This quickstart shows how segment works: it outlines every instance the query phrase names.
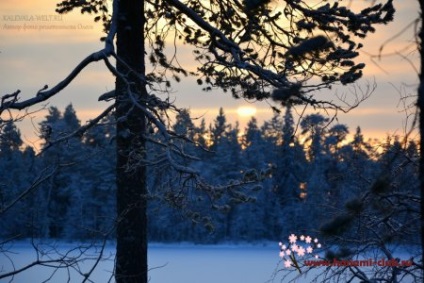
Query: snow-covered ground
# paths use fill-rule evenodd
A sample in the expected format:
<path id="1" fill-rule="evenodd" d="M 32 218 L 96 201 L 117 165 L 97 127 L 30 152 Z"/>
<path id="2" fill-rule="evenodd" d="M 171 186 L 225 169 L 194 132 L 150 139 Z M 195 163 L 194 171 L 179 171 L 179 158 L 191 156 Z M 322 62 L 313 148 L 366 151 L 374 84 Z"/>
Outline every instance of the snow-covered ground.
<path id="1" fill-rule="evenodd" d="M 151 283 L 235 283 L 259 283 L 269 281 L 279 262 L 279 251 L 278 244 L 256 245 L 211 245 L 177 244 L 149 244 L 149 275 Z M 34 267 L 16 276 L 11 282 L 25 283 L 30 282 L 42 282 L 52 276 L 52 269 L 45 267 Z M 15 267 L 18 268 L 27 264 L 34 258 L 34 250 L 29 244 L 19 243 L 10 249 L 12 253 L 7 254 L 13 259 Z M 96 270 L 90 278 L 94 282 L 108 282 L 113 268 L 113 256 L 111 259 L 100 263 Z M 68 276 L 68 269 L 63 269 L 56 272 L 51 279 L 51 282 L 67 282 Z M 10 261 L 0 253 L 0 274 L 11 269 Z M 82 282 L 82 277 L 78 273 L 71 271 L 71 282 Z M 92 265 L 93 261 L 87 260 L 80 264 L 81 269 L 88 270 Z M 57 249 L 65 251 L 75 246 L 70 244 L 59 244 Z M 105 255 L 114 254 L 114 245 L 108 245 L 105 251 Z M 9 280 L 0 280 L 0 282 L 9 282 Z"/>
<path id="2" fill-rule="evenodd" d="M 270 279 L 279 261 L 278 252 L 278 246 L 222 246 L 170 246 L 154 245 L 151 250 L 150 255 L 150 267 L 168 264 L 164 267 L 150 271 L 151 282 L 156 282 L 165 283 L 169 282 L 206 283 L 233 283 L 237 282 L 256 283 L 265 282 Z"/>
<path id="3" fill-rule="evenodd" d="M 288 282 L 300 274 L 294 270 L 286 277 L 282 270 L 286 270 L 280 260 L 278 243 L 269 243 L 261 245 L 205 245 L 183 244 L 149 244 L 149 271 L 150 282 L 155 283 L 264 283 Z M 37 282 L 83 282 L 83 277 L 76 271 L 71 269 L 63 268 L 56 270 L 50 267 L 35 266 L 29 269 L 15 277 L 1 280 L 0 282 L 16 282 L 20 283 Z M 34 249 L 29 243 L 19 242 L 10 246 L 6 245 L 1 247 L 11 252 L 0 253 L 0 275 L 13 270 L 12 260 L 16 270 L 36 259 Z M 114 244 L 108 244 L 105 249 L 103 255 L 110 258 L 99 263 L 88 282 L 109 282 L 113 268 Z M 51 245 L 40 245 L 41 250 L 46 253 L 41 256 L 40 260 L 48 260 L 50 256 L 57 258 L 58 253 L 68 252 L 79 245 L 72 243 L 57 243 L 54 251 Z M 326 267 L 318 267 L 307 274 L 307 278 L 303 273 L 295 282 L 310 282 L 316 276 L 324 271 Z M 80 273 L 86 272 L 93 266 L 94 260 L 87 259 L 79 263 Z M 412 254 L 412 250 L 404 250 L 396 252 L 402 259 L 406 259 Z M 99 251 L 91 247 L 84 256 L 96 256 Z M 78 254 L 80 250 L 71 251 L 69 259 Z M 401 282 L 415 282 L 410 278 L 403 278 Z M 365 273 L 372 268 L 361 268 Z"/>

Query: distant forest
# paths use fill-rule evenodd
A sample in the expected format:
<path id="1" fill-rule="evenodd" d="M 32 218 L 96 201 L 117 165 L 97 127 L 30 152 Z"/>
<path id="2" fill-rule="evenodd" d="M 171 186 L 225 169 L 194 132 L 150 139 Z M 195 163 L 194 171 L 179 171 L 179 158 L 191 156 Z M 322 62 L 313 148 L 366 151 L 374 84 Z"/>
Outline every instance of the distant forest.
<path id="1" fill-rule="evenodd" d="M 390 202 L 380 197 L 382 192 L 400 193 L 419 196 L 417 161 L 419 157 L 416 141 L 410 140 L 406 143 L 395 137 L 390 137 L 378 144 L 364 139 L 359 126 L 348 141 L 349 130 L 345 125 L 330 123 L 329 118 L 318 114 L 306 115 L 297 126 L 293 118 L 292 110 L 289 106 L 284 112 L 259 125 L 253 116 L 242 134 L 237 123 L 231 124 L 227 120 L 223 109 L 209 125 L 204 121 L 195 126 L 187 111 L 180 111 L 169 128 L 176 133 L 189 136 L 183 146 L 186 156 L 195 156 L 181 162 L 199 171 L 205 183 L 215 186 L 233 185 L 238 188 L 216 203 L 194 189 L 180 190 L 185 179 L 167 170 L 169 166 L 161 160 L 161 145 L 158 139 L 148 139 L 149 172 L 148 183 L 150 204 L 149 209 L 149 240 L 159 242 L 191 241 L 197 243 L 209 243 L 271 240 L 278 241 L 291 234 L 327 232 L 343 227 L 343 233 L 355 234 L 360 229 L 351 219 L 366 216 L 370 224 L 377 215 L 384 225 L 384 215 L 389 215 Z M 19 130 L 13 122 L 4 123 L 0 131 L 0 194 L 0 238 L 22 238 L 89 239 L 105 237 L 113 238 L 115 224 L 115 160 L 114 117 L 107 117 L 97 126 L 88 130 L 84 135 L 66 137 L 82 125 L 71 104 L 63 112 L 52 106 L 38 127 L 44 151 L 38 155 L 32 147 L 24 147 Z M 407 208 L 390 217 L 404 224 L 411 210 L 418 209 L 418 204 L 408 203 Z M 418 235 L 404 231 L 393 236 L 395 241 L 418 241 Z M 341 214 L 353 216 L 343 222 L 331 227 L 329 220 L 339 219 Z M 419 230 L 419 221 L 415 221 L 408 229 Z M 150 131 L 153 138 L 157 133 L 153 126 Z M 178 194 L 189 194 L 179 201 Z M 244 181 L 249 184 L 237 187 Z M 351 220 L 353 225 L 344 225 Z"/>

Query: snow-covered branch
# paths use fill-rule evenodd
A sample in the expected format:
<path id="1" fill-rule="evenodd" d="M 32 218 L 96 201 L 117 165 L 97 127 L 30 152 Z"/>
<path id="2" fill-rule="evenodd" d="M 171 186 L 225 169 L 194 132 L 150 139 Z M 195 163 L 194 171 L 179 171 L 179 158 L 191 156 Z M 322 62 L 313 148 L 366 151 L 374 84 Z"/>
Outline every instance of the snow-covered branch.
<path id="1" fill-rule="evenodd" d="M 69 85 L 78 75 L 82 70 L 90 64 L 102 60 L 111 55 L 113 51 L 106 49 L 104 49 L 97 52 L 91 54 L 81 61 L 71 72 L 66 78 L 53 87 L 49 89 L 47 85 L 46 85 L 33 97 L 29 99 L 19 102 L 19 98 L 17 97 L 11 102 L 5 103 L 7 99 L 11 97 L 11 94 L 2 96 L 2 103 L 0 106 L 0 113 L 7 109 L 14 109 L 21 110 L 47 100 L 58 93 Z M 19 90 L 13 94 L 19 94 Z"/>

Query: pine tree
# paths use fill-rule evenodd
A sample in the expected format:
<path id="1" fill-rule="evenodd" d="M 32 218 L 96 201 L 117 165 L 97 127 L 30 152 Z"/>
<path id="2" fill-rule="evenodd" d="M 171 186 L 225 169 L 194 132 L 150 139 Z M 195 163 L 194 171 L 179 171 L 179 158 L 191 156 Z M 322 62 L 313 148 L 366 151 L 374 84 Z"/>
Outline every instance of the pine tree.
<path id="1" fill-rule="evenodd" d="M 217 117 L 215 118 L 213 126 L 210 126 L 211 137 L 212 147 L 210 147 L 214 150 L 216 149 L 221 141 L 221 138 L 223 138 L 229 126 L 227 123 L 223 108 L 222 107 L 219 109 L 219 113 Z"/>
<path id="2" fill-rule="evenodd" d="M 7 155 L 8 155 L 19 150 L 23 143 L 20 133 L 13 121 L 8 121 L 1 125 L 0 132 L 0 153 L 4 159 Z"/>
<path id="3" fill-rule="evenodd" d="M 303 219 L 302 204 L 305 192 L 302 186 L 306 182 L 307 166 L 306 159 L 302 145 L 297 141 L 299 140 L 295 133 L 295 126 L 292 112 L 292 108 L 288 105 L 283 119 L 283 123 L 281 127 L 282 137 L 281 143 L 277 144 L 276 161 L 276 166 L 275 173 L 273 177 L 273 184 L 274 190 L 278 198 L 278 202 L 283 216 L 280 220 L 280 224 L 284 229 L 286 234 L 290 232 L 295 231 L 302 226 Z"/>
<path id="4" fill-rule="evenodd" d="M 266 159 L 266 155 L 262 153 L 266 152 L 265 148 L 259 127 L 258 127 L 256 118 L 252 117 L 248 123 L 243 138 L 242 143 L 244 148 L 243 152 L 244 158 L 244 167 L 247 169 L 251 169 L 260 170 L 266 167 L 270 161 Z"/>
<path id="5" fill-rule="evenodd" d="M 84 137 L 84 142 L 79 152 L 81 161 L 72 168 L 78 175 L 77 185 L 72 187 L 70 193 L 70 204 L 67 213 L 64 232 L 64 237 L 75 239 L 100 238 L 113 236 L 114 224 L 116 217 L 114 211 L 116 204 L 113 197 L 116 193 L 115 180 L 115 173 L 112 168 L 116 161 L 116 157 L 114 153 L 114 143 L 112 137 L 114 130 L 114 120 L 113 116 L 108 116 L 103 119 L 100 124 L 88 131 Z"/>
<path id="6" fill-rule="evenodd" d="M 27 194 L 23 195 L 30 185 L 35 175 L 35 166 L 34 162 L 35 154 L 29 147 L 22 149 L 23 143 L 20 132 L 13 121 L 7 121 L 0 125 L 0 172 L 3 172 L 0 175 L 0 236 L 6 238 L 21 238 L 28 237 L 33 232 L 29 228 L 32 222 L 31 205 L 32 200 L 31 195 Z M 13 202 L 17 204 L 12 206 Z M 27 174 L 22 174 L 24 172 Z"/>
<path id="7" fill-rule="evenodd" d="M 325 148 L 324 141 L 327 134 L 327 125 L 328 119 L 319 114 L 312 114 L 305 117 L 301 122 L 302 134 L 306 137 L 305 144 L 308 145 L 307 156 L 308 160 L 307 171 L 307 175 L 303 182 L 302 189 L 306 192 L 304 195 L 306 200 L 303 206 L 304 213 L 308 215 L 314 215 L 314 222 L 321 223 L 327 216 L 326 208 L 328 195 L 330 188 L 328 183 L 327 174 L 330 164 L 330 159 L 324 150 Z M 312 229 L 314 225 L 310 222 L 304 224 L 305 229 Z"/>
<path id="8" fill-rule="evenodd" d="M 282 132 L 283 125 L 283 121 L 281 120 L 280 113 L 277 112 L 276 111 L 270 121 L 264 121 L 264 123 L 261 127 L 262 135 L 268 145 L 271 147 L 278 145 L 281 145 L 282 141 L 282 136 L 284 132 L 283 130 Z M 275 152 L 271 152 L 270 156 L 275 156 Z"/>
<path id="9" fill-rule="evenodd" d="M 44 140 L 43 144 L 46 149 L 42 156 L 42 160 L 45 168 L 49 168 L 56 171 L 49 179 L 47 183 L 39 193 L 41 194 L 39 197 L 43 205 L 39 207 L 41 218 L 44 222 L 41 226 L 40 236 L 57 238 L 63 236 L 64 226 L 72 195 L 79 194 L 81 177 L 79 171 L 75 170 L 80 162 L 83 162 L 86 157 L 81 155 L 81 151 L 82 142 L 80 137 L 71 137 L 56 145 L 51 147 L 57 141 L 67 136 L 80 127 L 79 121 L 72 106 L 70 104 L 65 110 L 63 114 L 55 107 L 51 107 L 48 114 L 40 124 L 41 130 L 41 136 Z"/>
<path id="10" fill-rule="evenodd" d="M 329 188 L 327 195 L 327 200 L 329 207 L 338 207 L 347 200 L 342 198 L 343 193 L 346 189 L 344 182 L 346 175 L 349 169 L 347 160 L 345 158 L 347 153 L 351 151 L 350 146 L 344 144 L 349 133 L 347 126 L 342 124 L 336 124 L 329 129 L 326 137 L 325 138 L 324 145 L 326 152 L 328 163 L 328 167 L 326 173 L 326 177 Z"/>

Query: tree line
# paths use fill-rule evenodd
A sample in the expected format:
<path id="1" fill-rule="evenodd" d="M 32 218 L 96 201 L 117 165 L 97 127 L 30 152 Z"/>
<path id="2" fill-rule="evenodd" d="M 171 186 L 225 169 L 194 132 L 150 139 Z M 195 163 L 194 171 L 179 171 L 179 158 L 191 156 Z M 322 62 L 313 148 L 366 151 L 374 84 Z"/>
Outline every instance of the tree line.
<path id="1" fill-rule="evenodd" d="M 229 180 L 238 188 L 216 202 L 202 191 L 179 189 L 186 185 L 187 179 L 168 171 L 169 164 L 161 160 L 163 152 L 159 137 L 147 140 L 148 164 L 147 188 L 149 193 L 148 226 L 150 241 L 167 242 L 189 241 L 203 243 L 279 240 L 292 233 L 318 233 L 333 236 L 344 233 L 344 239 L 355 236 L 360 230 L 364 239 L 376 238 L 375 231 L 387 242 L 419 242 L 418 204 L 413 197 L 419 195 L 417 142 L 412 140 L 406 142 L 396 137 L 390 137 L 378 143 L 365 139 L 359 126 L 349 140 L 349 130 L 346 125 L 330 123 L 329 118 L 316 113 L 303 117 L 298 126 L 294 120 L 291 107 L 287 107 L 285 113 L 275 115 L 260 126 L 253 116 L 243 132 L 237 123 L 228 123 L 223 108 L 208 126 L 204 120 L 197 124 L 191 119 L 187 110 L 180 110 L 168 130 L 186 139 L 174 141 L 187 157 L 178 161 L 197 170 L 202 178 L 217 188 Z M 30 146 L 24 146 L 20 133 L 13 121 L 5 123 L 0 130 L 0 211 L 0 236 L 5 239 L 34 237 L 73 240 L 114 237 L 116 224 L 115 141 L 115 122 L 113 116 L 107 116 L 96 126 L 90 129 L 83 135 L 67 136 L 80 128 L 81 124 L 73 108 L 70 104 L 62 113 L 57 107 L 50 107 L 47 114 L 39 125 L 39 133 L 43 149 L 39 154 Z M 152 128 L 149 135 L 156 136 L 156 129 Z M 364 229 L 369 224 L 377 230 Z M 394 223 L 410 224 L 393 227 Z"/>

